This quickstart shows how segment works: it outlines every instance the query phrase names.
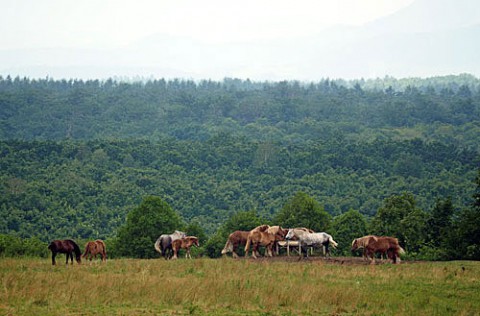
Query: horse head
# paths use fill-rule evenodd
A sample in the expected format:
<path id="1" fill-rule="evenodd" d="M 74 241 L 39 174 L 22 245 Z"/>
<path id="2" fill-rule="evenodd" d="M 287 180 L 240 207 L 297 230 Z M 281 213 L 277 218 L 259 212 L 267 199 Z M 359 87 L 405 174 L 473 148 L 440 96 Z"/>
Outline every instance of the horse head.
<path id="1" fill-rule="evenodd" d="M 289 229 L 285 237 L 286 240 L 290 240 L 294 238 L 295 236 L 295 234 L 294 229 Z"/>
<path id="2" fill-rule="evenodd" d="M 288 231 L 287 229 L 283 229 L 282 227 L 278 226 L 279 228 L 277 232 L 276 231 L 275 239 L 278 240 L 284 240 L 286 235 L 287 235 Z"/>
<path id="3" fill-rule="evenodd" d="M 359 238 L 355 239 L 352 242 L 351 252 L 352 251 L 354 251 L 358 249 L 359 247 L 358 242 L 359 244 L 358 239 Z"/>
<path id="4" fill-rule="evenodd" d="M 190 237 L 189 238 L 189 242 L 190 246 L 193 245 L 197 246 L 198 248 L 199 246 L 199 242 L 197 237 L 192 237 L 194 236 Z"/>

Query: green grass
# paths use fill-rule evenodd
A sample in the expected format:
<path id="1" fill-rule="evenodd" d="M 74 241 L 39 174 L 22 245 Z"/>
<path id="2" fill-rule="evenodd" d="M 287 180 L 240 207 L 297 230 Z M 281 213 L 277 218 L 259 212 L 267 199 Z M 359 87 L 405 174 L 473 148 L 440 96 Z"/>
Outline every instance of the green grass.
<path id="1" fill-rule="evenodd" d="M 262 260 L 204 259 L 167 261 L 159 259 L 149 260 L 120 259 L 108 261 L 105 265 L 99 262 L 65 267 L 61 259 L 56 267 L 52 267 L 49 259 L 6 259 L 0 259 L 0 315 L 480 315 L 480 262 L 448 262 L 369 265 L 344 265 L 313 261 L 287 262 Z"/>

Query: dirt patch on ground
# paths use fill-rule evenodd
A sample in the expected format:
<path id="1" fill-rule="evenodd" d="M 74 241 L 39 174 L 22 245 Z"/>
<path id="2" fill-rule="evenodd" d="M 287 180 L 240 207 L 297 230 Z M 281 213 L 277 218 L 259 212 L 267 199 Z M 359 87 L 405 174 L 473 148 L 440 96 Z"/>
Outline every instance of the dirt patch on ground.
<path id="1" fill-rule="evenodd" d="M 369 265 L 371 264 L 369 260 L 366 260 L 360 257 L 331 257 L 327 258 L 319 256 L 310 256 L 307 258 L 296 256 L 289 256 L 279 255 L 281 256 L 270 257 L 272 258 L 264 257 L 260 257 L 257 259 L 241 257 L 236 260 L 248 260 L 262 262 L 267 261 L 278 262 L 276 261 L 287 262 L 316 262 L 320 261 L 326 264 L 347 265 Z M 376 265 L 387 264 L 392 264 L 392 260 L 386 260 L 376 259 L 375 262 Z M 415 263 L 412 261 L 400 261 L 399 264 Z"/>

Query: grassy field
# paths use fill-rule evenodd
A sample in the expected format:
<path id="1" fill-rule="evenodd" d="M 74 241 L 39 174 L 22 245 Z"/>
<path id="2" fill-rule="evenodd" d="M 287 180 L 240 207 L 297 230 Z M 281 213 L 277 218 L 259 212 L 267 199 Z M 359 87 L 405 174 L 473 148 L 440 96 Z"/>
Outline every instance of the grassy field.
<path id="1" fill-rule="evenodd" d="M 302 261 L 288 260 L 263 260 L 203 259 L 168 261 L 159 259 L 151 260 L 117 259 L 108 261 L 105 265 L 99 262 L 76 264 L 66 267 L 62 255 L 55 267 L 51 266 L 50 259 L 0 259 L 0 315 L 480 315 L 480 262 L 431 262 L 371 265 L 315 260 Z"/>

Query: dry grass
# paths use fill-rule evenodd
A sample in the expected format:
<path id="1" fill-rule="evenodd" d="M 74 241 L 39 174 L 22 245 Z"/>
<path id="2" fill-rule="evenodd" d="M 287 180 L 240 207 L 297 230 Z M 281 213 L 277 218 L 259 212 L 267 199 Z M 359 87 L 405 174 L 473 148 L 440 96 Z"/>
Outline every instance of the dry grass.
<path id="1" fill-rule="evenodd" d="M 237 260 L 229 259 L 203 259 L 170 261 L 160 260 L 136 260 L 130 259 L 110 260 L 105 264 L 97 263 L 68 266 L 60 263 L 53 268 L 48 259 L 0 259 L 0 315 L 239 315 L 421 315 L 480 315 L 480 303 L 477 296 L 480 291 L 480 262 L 423 263 L 394 265 L 338 265 L 318 261 L 298 262 Z"/>

